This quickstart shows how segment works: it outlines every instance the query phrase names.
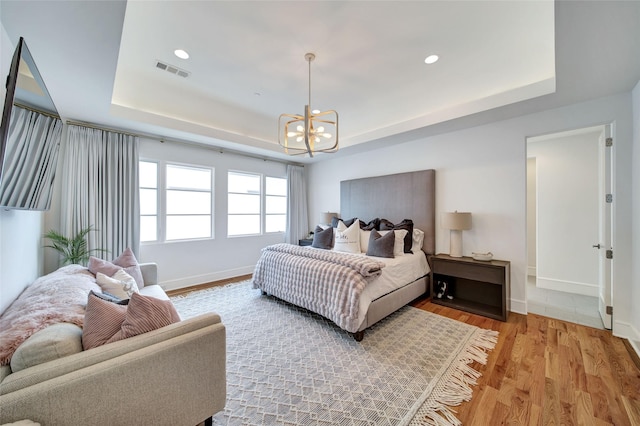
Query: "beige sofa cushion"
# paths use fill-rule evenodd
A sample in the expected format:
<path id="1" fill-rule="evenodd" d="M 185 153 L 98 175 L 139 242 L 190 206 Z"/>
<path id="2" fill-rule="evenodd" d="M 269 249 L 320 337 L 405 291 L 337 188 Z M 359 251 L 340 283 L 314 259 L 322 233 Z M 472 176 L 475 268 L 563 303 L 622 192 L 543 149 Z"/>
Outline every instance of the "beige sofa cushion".
<path id="1" fill-rule="evenodd" d="M 31 336 L 17 348 L 11 360 L 11 370 L 15 372 L 46 362 L 83 351 L 82 350 L 82 329 L 76 325 L 68 323 L 57 323 L 37 332 Z"/>

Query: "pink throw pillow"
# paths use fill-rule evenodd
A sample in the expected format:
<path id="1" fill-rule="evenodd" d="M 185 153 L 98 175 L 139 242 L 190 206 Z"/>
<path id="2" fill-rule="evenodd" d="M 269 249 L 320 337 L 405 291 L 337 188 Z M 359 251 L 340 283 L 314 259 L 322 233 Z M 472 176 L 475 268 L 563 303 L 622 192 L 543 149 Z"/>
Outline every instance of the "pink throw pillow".
<path id="1" fill-rule="evenodd" d="M 92 293 L 90 293 L 87 302 L 82 335 L 82 342 L 84 350 L 100 346 L 108 342 L 114 335 L 120 331 L 123 322 L 127 311 L 127 306 L 114 303 L 100 298 Z"/>
<path id="2" fill-rule="evenodd" d="M 162 300 L 149 296 L 145 296 L 138 293 L 133 293 L 128 304 L 125 317 L 119 332 L 116 333 L 107 343 L 113 342 L 148 332 L 180 321 L 180 317 L 175 308 L 170 300 Z"/>
<path id="3" fill-rule="evenodd" d="M 93 257 L 92 255 L 89 260 L 88 269 L 95 275 L 100 272 L 110 277 L 114 275 L 118 270 L 122 269 L 134 278 L 139 288 L 145 287 L 138 261 L 130 248 L 126 248 L 123 253 L 111 262 Z"/>
<path id="4" fill-rule="evenodd" d="M 145 333 L 180 321 L 180 317 L 170 300 L 163 300 L 133 292 L 128 305 L 121 305 L 102 299 L 94 294 L 90 294 L 87 305 L 82 338 L 83 346 L 85 350 Z"/>

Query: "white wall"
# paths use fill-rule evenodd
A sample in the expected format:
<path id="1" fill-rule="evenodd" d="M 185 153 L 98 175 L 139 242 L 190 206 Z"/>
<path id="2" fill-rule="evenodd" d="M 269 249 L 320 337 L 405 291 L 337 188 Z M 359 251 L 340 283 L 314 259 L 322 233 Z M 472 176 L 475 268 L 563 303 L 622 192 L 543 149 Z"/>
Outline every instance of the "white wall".
<path id="1" fill-rule="evenodd" d="M 0 312 L 4 311 L 9 305 L 37 276 L 41 274 L 42 256 L 43 212 L 36 212 L 0 209 Z M 0 84 L 0 99 L 4 99 L 6 89 L 4 84 L 5 78 L 9 71 L 11 59 L 15 47 L 10 41 L 6 32 L 2 26 L 0 45 L 0 73 L 2 84 Z"/>
<path id="2" fill-rule="evenodd" d="M 183 242 L 155 243 L 142 243 L 140 250 L 140 262 L 158 262 L 159 279 L 162 286 L 168 290 L 252 273 L 262 248 L 270 244 L 284 242 L 284 234 L 270 234 L 259 236 L 235 237 L 227 238 L 227 171 L 234 170 L 261 173 L 268 176 L 286 177 L 286 165 L 280 162 L 256 159 L 173 142 L 160 142 L 156 140 L 140 138 L 140 159 L 160 160 L 215 167 L 214 187 L 214 204 L 216 214 L 214 220 L 214 239 Z"/>
<path id="3" fill-rule="evenodd" d="M 537 175 L 537 167 L 535 158 L 527 158 L 527 175 L 526 179 L 527 185 L 527 237 L 528 269 L 527 273 L 531 276 L 536 276 L 536 272 L 537 258 L 536 254 L 537 242 L 537 218 L 537 200 L 536 195 L 537 191 L 536 187 Z"/>
<path id="4" fill-rule="evenodd" d="M 632 258 L 634 259 L 631 283 L 632 288 L 631 299 L 631 304 L 634 308 L 631 326 L 632 332 L 630 336 L 636 351 L 640 356 L 640 252 L 640 80 L 632 92 L 633 114 L 633 176 L 633 213 L 632 215 L 634 219 L 632 232 L 633 238 Z"/>
<path id="5" fill-rule="evenodd" d="M 599 241 L 599 190 L 598 155 L 600 130 L 573 135 L 553 137 L 539 141 L 527 143 L 527 156 L 536 158 L 537 182 L 537 286 L 545 288 L 597 297 L 599 284 L 599 252 L 591 247 Z"/>
<path id="6" fill-rule="evenodd" d="M 616 152 L 616 203 L 615 207 L 616 235 L 616 257 L 614 267 L 616 289 L 614 304 L 616 311 L 614 331 L 618 335 L 628 335 L 631 316 L 631 184 L 631 149 L 632 132 L 631 95 L 626 93 L 477 127 L 424 138 L 351 156 L 343 156 L 312 164 L 309 169 L 310 220 L 315 222 L 314 212 L 327 211 L 339 211 L 339 184 L 341 180 L 432 168 L 436 169 L 436 210 L 438 214 L 456 209 L 473 212 L 473 229 L 464 232 L 463 251 L 467 255 L 474 251 L 492 251 L 497 259 L 511 260 L 511 305 L 514 312 L 526 313 L 525 281 L 527 268 L 526 241 L 526 168 L 525 141 L 528 137 L 615 122 Z M 447 232 L 439 232 L 436 236 L 437 252 L 447 252 L 449 248 Z"/>

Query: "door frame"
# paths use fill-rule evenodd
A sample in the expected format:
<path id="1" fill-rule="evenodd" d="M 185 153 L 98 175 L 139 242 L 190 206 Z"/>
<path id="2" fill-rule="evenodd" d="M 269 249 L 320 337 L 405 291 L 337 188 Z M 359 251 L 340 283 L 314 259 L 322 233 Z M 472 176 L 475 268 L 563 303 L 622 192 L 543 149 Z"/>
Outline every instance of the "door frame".
<path id="1" fill-rule="evenodd" d="M 588 129 L 601 128 L 601 133 L 599 144 L 599 167 L 598 171 L 600 184 L 599 196 L 601 200 L 599 216 L 600 221 L 599 237 L 600 241 L 593 244 L 600 244 L 600 258 L 598 285 L 598 311 L 606 329 L 612 330 L 613 316 L 606 313 L 608 305 L 613 311 L 613 295 L 615 286 L 614 273 L 614 263 L 615 256 L 611 259 L 606 258 L 607 250 L 613 250 L 614 245 L 615 215 L 615 143 L 610 147 L 606 147 L 606 138 L 612 138 L 615 142 L 615 132 L 614 123 L 604 123 L 590 126 L 582 126 L 572 130 L 552 132 L 551 133 L 525 137 L 525 173 L 528 166 L 528 143 L 530 139 L 541 137 L 552 137 L 574 132 L 588 131 Z M 605 204 L 605 194 L 612 194 L 614 202 Z M 526 258 L 528 263 L 528 246 L 529 236 L 527 231 L 525 248 L 527 252 Z M 529 264 L 525 270 L 525 282 L 527 282 Z M 525 300 L 528 304 L 527 290 L 525 286 Z M 528 211 L 527 206 L 524 211 Z"/>

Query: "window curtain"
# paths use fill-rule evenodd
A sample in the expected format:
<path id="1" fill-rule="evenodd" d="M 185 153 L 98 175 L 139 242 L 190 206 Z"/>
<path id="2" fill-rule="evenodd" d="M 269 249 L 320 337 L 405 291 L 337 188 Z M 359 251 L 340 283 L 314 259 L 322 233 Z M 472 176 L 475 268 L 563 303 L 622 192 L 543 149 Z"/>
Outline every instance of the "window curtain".
<path id="1" fill-rule="evenodd" d="M 110 259 L 117 257 L 129 246 L 137 257 L 139 253 L 140 227 L 139 210 L 138 141 L 137 137 L 120 133 L 74 125 L 68 125 L 68 139 L 64 159 L 61 214 L 61 231 L 63 235 L 72 236 L 91 225 L 96 230 L 88 234 L 87 242 L 89 250 L 100 249 L 107 251 L 95 256 Z"/>
<path id="2" fill-rule="evenodd" d="M 16 106 L 12 110 L 8 134 L 8 141 L 4 155 L 4 163 L 0 188 L 0 206 L 9 206 L 27 209 L 45 210 L 49 208 L 51 197 L 51 187 L 55 175 L 60 141 L 63 125 L 60 119 L 45 115 Z"/>
<path id="3" fill-rule="evenodd" d="M 300 166 L 287 165 L 287 183 L 288 187 L 287 206 L 287 220 L 286 235 L 285 242 L 292 244 L 298 244 L 299 239 L 306 237 L 309 231 L 308 218 L 307 196 L 306 181 L 304 167 Z"/>

